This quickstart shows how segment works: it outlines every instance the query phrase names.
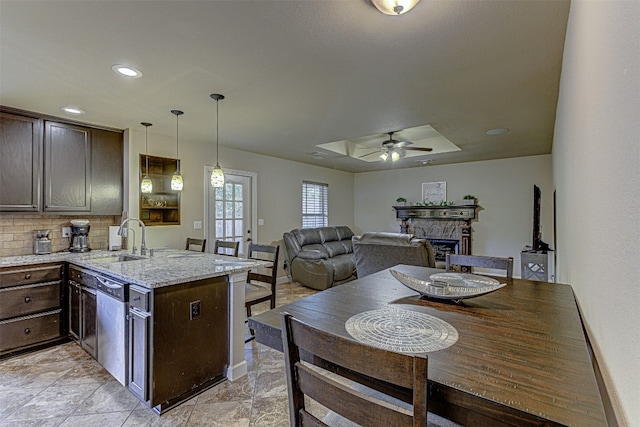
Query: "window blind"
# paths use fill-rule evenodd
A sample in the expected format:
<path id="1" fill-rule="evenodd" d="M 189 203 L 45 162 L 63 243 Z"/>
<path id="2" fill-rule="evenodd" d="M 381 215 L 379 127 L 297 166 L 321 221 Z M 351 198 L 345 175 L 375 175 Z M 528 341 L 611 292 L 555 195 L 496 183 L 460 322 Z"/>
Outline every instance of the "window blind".
<path id="1" fill-rule="evenodd" d="M 302 228 L 308 228 L 328 226 L 328 184 L 303 181 L 302 190 Z"/>

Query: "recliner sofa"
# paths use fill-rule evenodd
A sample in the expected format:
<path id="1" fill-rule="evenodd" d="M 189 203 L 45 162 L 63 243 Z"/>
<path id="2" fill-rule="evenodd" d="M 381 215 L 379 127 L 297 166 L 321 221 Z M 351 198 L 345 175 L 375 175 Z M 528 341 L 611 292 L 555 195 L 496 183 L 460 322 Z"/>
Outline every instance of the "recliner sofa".
<path id="1" fill-rule="evenodd" d="M 411 234 L 384 232 L 370 232 L 353 238 L 354 259 L 358 277 L 361 278 L 390 267 L 400 264 L 415 265 L 436 268 L 435 253 L 429 241 L 425 239 L 416 238 Z"/>
<path id="2" fill-rule="evenodd" d="M 335 285 L 344 283 L 356 279 L 352 238 L 354 234 L 348 226 L 331 226 L 315 228 L 300 228 L 284 233 L 283 238 L 291 276 L 293 280 L 305 286 L 318 290 L 324 290 Z"/>

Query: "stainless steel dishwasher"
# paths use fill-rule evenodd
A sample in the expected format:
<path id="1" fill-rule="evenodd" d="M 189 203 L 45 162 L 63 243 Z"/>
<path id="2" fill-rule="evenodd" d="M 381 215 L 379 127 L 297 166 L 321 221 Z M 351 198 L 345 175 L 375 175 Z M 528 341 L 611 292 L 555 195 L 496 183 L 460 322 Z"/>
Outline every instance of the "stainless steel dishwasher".
<path id="1" fill-rule="evenodd" d="M 128 316 L 127 289 L 128 285 L 103 276 L 97 275 L 97 312 L 98 360 L 100 364 L 118 380 L 121 384 L 126 385 L 128 380 Z"/>

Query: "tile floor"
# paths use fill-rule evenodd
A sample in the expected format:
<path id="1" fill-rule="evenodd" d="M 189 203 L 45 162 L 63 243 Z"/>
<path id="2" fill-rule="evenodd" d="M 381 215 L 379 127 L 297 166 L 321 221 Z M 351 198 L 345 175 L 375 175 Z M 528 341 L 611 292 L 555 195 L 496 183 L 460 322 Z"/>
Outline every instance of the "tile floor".
<path id="1" fill-rule="evenodd" d="M 287 394 L 283 354 L 252 341 L 245 345 L 245 353 L 249 371 L 248 375 L 234 382 L 226 381 L 160 416 L 143 405 L 123 386 L 114 379 L 92 358 L 75 343 L 69 343 L 0 361 L 0 427 L 20 427 L 24 426 L 61 427 L 79 426 L 83 427 L 148 426 L 217 426 L 231 427 L 240 426 L 288 426 Z M 277 303 L 281 305 L 315 293 L 295 283 L 278 284 Z M 253 314 L 269 309 L 268 302 L 253 307 Z"/>

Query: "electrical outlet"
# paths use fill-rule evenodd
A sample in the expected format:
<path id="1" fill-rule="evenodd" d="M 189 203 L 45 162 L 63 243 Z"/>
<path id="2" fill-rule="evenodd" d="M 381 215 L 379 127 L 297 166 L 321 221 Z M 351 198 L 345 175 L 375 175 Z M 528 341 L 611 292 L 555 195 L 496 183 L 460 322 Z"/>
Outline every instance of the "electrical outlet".
<path id="1" fill-rule="evenodd" d="M 71 227 L 62 227 L 62 237 L 70 237 L 71 235 Z"/>
<path id="2" fill-rule="evenodd" d="M 199 300 L 197 301 L 190 302 L 190 320 L 193 320 L 199 317 L 201 313 L 201 301 Z"/>
<path id="3" fill-rule="evenodd" d="M 202 229 L 202 221 L 194 221 L 194 227 L 193 227 L 195 230 Z"/>

